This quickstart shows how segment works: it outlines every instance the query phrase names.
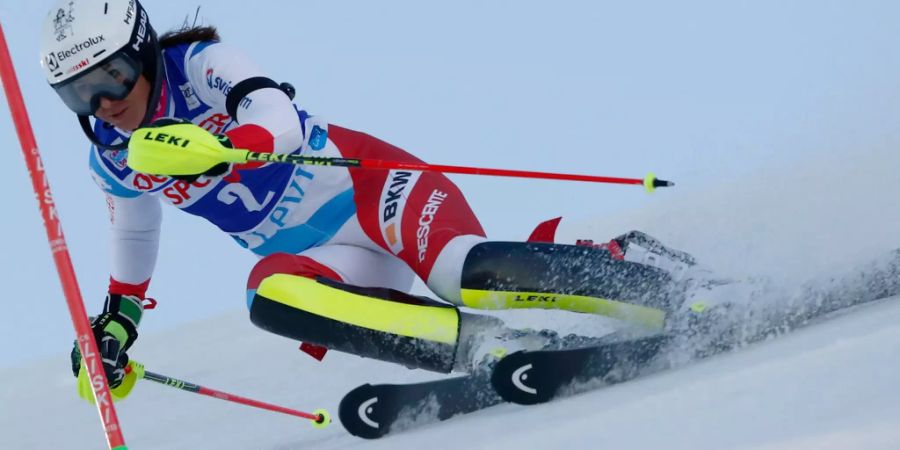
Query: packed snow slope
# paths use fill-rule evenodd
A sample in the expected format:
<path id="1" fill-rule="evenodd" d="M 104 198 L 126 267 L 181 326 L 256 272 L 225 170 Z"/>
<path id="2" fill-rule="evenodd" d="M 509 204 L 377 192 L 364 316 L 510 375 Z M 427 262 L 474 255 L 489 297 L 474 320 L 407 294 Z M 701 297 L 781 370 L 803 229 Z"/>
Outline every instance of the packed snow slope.
<path id="1" fill-rule="evenodd" d="M 134 449 L 328 449 L 361 448 L 393 450 L 407 448 L 452 449 L 659 449 L 719 450 L 724 449 L 896 449 L 900 439 L 900 407 L 895 388 L 900 375 L 900 297 L 854 311 L 823 324 L 768 342 L 686 367 L 535 407 L 506 405 L 369 442 L 347 435 L 339 424 L 318 431 L 302 421 L 146 383 L 118 407 L 128 441 Z M 429 376 L 343 355 L 332 354 L 320 365 L 293 352 L 278 339 L 254 332 L 240 315 L 230 315 L 144 342 L 143 358 L 157 371 L 181 376 L 222 389 L 299 408 L 335 407 L 342 393 L 362 382 L 409 380 Z M 4 419 L 0 425 L 3 449 L 81 449 L 102 448 L 103 442 L 95 412 L 75 397 L 71 380 L 66 376 L 64 361 L 57 360 L 3 372 Z"/>
<path id="2" fill-rule="evenodd" d="M 369 442 L 347 435 L 339 424 L 317 431 L 301 420 L 204 397 L 145 382 L 118 407 L 126 438 L 134 449 L 208 448 L 213 449 L 474 448 L 497 449 L 549 448 L 682 449 L 892 449 L 900 446 L 900 396 L 895 386 L 900 377 L 900 297 L 851 310 L 831 320 L 785 336 L 681 368 L 536 407 L 503 406 Z M 802 167 L 760 173 L 758 177 L 707 190 L 660 192 L 656 207 L 613 218 L 604 218 L 562 229 L 563 238 L 590 237 L 596 239 L 629 228 L 642 228 L 731 274 L 746 276 L 763 274 L 798 280 L 867 258 L 899 245 L 900 191 L 893 172 L 900 164 L 898 153 L 887 147 L 845 157 L 823 158 Z M 242 310 L 171 330 L 142 336 L 132 355 L 153 371 L 241 395 L 301 409 L 327 408 L 334 413 L 343 394 L 361 383 L 416 381 L 439 376 L 333 352 L 320 363 L 297 351 L 295 343 L 253 328 Z M 0 449 L 46 448 L 87 449 L 104 446 L 95 410 L 76 397 L 66 355 L 0 371 Z M 500 314 L 515 324 L 552 327 L 564 331 L 605 332 L 609 323 L 599 318 L 563 313 L 524 311 Z"/>

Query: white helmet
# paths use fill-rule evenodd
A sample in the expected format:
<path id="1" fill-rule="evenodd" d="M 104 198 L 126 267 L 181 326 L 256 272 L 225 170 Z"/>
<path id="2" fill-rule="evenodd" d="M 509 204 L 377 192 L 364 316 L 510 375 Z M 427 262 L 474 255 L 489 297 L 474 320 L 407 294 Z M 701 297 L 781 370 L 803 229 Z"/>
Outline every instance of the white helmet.
<path id="1" fill-rule="evenodd" d="M 41 63 L 47 80 L 68 107 L 77 114 L 88 137 L 97 144 L 87 118 L 97 110 L 101 96 L 118 101 L 123 99 L 131 92 L 140 75 L 144 75 L 153 87 L 144 122 L 150 120 L 159 98 L 163 76 L 163 64 L 156 34 L 149 22 L 148 14 L 138 0 L 57 0 L 44 21 L 41 42 Z"/>

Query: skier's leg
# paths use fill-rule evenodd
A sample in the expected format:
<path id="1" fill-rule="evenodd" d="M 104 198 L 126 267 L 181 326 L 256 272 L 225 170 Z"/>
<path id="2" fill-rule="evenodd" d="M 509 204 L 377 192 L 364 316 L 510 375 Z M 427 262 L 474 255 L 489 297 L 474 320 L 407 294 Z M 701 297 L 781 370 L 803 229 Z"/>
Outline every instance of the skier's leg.
<path id="1" fill-rule="evenodd" d="M 556 244 L 487 241 L 478 221 L 459 189 L 442 173 L 396 170 L 351 170 L 360 226 L 371 241 L 404 261 L 442 298 L 456 304 L 482 309 L 517 308 L 550 308 L 609 315 L 657 327 L 661 326 L 669 300 L 666 290 L 669 281 L 665 273 L 657 269 L 612 258 L 607 250 Z M 330 125 L 328 135 L 345 157 L 384 159 L 395 161 L 420 161 L 401 149 L 362 133 Z"/>
<path id="2" fill-rule="evenodd" d="M 323 357 L 326 348 L 413 367 L 449 373 L 454 363 L 460 324 L 460 312 L 452 305 L 402 292 L 409 289 L 413 274 L 402 262 L 390 255 L 358 247 L 342 245 L 326 245 L 294 255 L 279 253 L 263 258 L 251 272 L 248 283 L 248 304 L 252 323 L 268 331 L 318 347 Z"/>
<path id="3" fill-rule="evenodd" d="M 579 241 L 579 245 L 610 248 L 617 257 L 627 261 L 658 268 L 669 274 L 672 280 L 671 296 L 672 302 L 666 318 L 665 331 L 680 338 L 678 348 L 691 349 L 698 355 L 711 350 L 717 351 L 719 344 L 733 341 L 736 334 L 742 333 L 741 328 L 749 321 L 755 298 L 770 296 L 768 280 L 758 278 L 738 280 L 721 277 L 708 268 L 698 263 L 692 255 L 666 246 L 656 239 L 640 231 L 631 231 L 615 238 L 607 243 L 597 245 L 590 241 Z"/>
<path id="4" fill-rule="evenodd" d="M 445 271 L 436 273 L 433 278 L 443 275 L 443 283 L 447 282 L 446 273 L 453 273 L 452 283 L 444 295 L 456 294 L 460 302 L 470 307 L 484 309 L 529 308 L 563 309 L 571 311 L 600 314 L 655 328 L 662 326 L 666 312 L 671 309 L 671 278 L 667 273 L 653 267 L 612 258 L 607 250 L 568 245 L 540 243 L 496 242 L 484 242 L 471 247 L 462 263 L 452 260 L 437 266 Z M 459 273 L 459 284 L 455 285 L 455 274 Z M 454 266 L 462 268 L 455 273 L 451 272 Z"/>
<path id="5" fill-rule="evenodd" d="M 358 219 L 349 221 L 326 245 L 293 255 L 273 255 L 263 259 L 252 272 L 248 286 L 248 302 L 254 324 L 278 334 L 342 351 L 438 371 L 450 371 L 457 353 L 468 353 L 474 345 L 473 337 L 482 334 L 504 334 L 508 332 L 496 318 L 461 313 L 449 305 L 398 292 L 408 290 L 409 282 L 390 281 L 398 274 L 413 271 L 444 299 L 478 308 L 521 307 L 548 307 L 606 314 L 657 326 L 663 314 L 656 308 L 665 301 L 658 272 L 615 260 L 606 250 L 562 245 L 489 242 L 461 192 L 444 175 L 397 170 L 350 170 Z M 345 157 L 416 161 L 412 156 L 393 146 L 363 134 L 330 125 L 328 136 Z"/>

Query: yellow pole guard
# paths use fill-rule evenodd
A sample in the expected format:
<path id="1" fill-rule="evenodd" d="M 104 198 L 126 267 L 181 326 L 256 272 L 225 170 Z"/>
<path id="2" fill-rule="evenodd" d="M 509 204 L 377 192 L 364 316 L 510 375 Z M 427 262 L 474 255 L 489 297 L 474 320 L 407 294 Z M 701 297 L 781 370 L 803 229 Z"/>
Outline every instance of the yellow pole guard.
<path id="1" fill-rule="evenodd" d="M 222 146 L 216 137 L 201 127 L 188 123 L 152 127 L 138 128 L 129 139 L 128 148 L 127 163 L 133 170 L 144 173 L 158 175 L 190 175 L 202 173 L 222 162 L 245 162 L 248 154 L 247 150 L 230 149 Z"/>

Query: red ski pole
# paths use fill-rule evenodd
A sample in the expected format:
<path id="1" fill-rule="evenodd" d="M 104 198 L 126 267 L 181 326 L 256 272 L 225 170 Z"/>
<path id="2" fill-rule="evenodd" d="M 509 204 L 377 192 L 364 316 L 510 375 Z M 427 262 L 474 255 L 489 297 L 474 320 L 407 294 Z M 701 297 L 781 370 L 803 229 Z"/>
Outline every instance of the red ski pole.
<path id="1" fill-rule="evenodd" d="M 259 161 L 305 165 L 323 165 L 356 168 L 383 169 L 398 169 L 459 174 L 480 175 L 521 178 L 562 180 L 601 183 L 636 185 L 642 186 L 649 192 L 653 192 L 656 188 L 674 186 L 673 182 L 656 178 L 655 174 L 649 173 L 643 178 L 629 178 L 520 170 L 476 167 L 461 166 L 368 159 L 354 159 L 327 157 L 314 157 L 290 154 L 261 153 L 238 149 L 222 149 L 221 153 L 223 160 L 231 162 Z M 133 155 L 134 150 L 129 148 Z"/>
<path id="2" fill-rule="evenodd" d="M 89 375 L 98 410 L 109 448 L 117 450 L 127 449 L 115 409 L 113 405 L 99 353 L 84 306 L 50 188 L 17 79 L 3 30 L 0 25 L 0 75 L 26 163 L 39 204 L 48 240 L 60 279 L 84 363 Z"/>
<path id="3" fill-rule="evenodd" d="M 205 172 L 220 163 L 234 163 L 257 162 L 373 169 L 397 169 L 446 173 L 576 181 L 633 185 L 641 185 L 649 192 L 653 192 L 656 188 L 673 186 L 674 182 L 658 179 L 652 172 L 643 178 L 629 178 L 520 170 L 433 164 L 370 159 L 355 159 L 335 157 L 322 157 L 294 154 L 264 153 L 223 147 L 214 137 L 201 128 L 189 123 L 177 123 L 159 127 L 140 128 L 133 133 L 128 145 L 128 166 L 139 172 L 161 175 L 188 175 Z M 185 145 L 170 145 L 173 139 Z"/>
<path id="4" fill-rule="evenodd" d="M 650 191 L 658 187 L 675 186 L 672 182 L 658 179 L 652 173 L 643 178 L 630 178 L 573 174 L 506 169 L 473 167 L 392 161 L 378 160 L 361 160 L 359 167 L 372 168 L 403 169 L 421 171 L 431 171 L 445 173 L 524 178 L 576 181 L 617 184 L 642 185 Z"/>
<path id="5" fill-rule="evenodd" d="M 315 427 L 319 428 L 327 426 L 330 422 L 330 415 L 323 409 L 319 409 L 311 413 L 301 411 L 267 403 L 232 394 L 227 393 L 178 379 L 144 370 L 141 366 L 139 377 L 148 380 L 185 391 L 207 396 L 231 402 L 266 410 L 294 416 L 310 420 Z"/>

